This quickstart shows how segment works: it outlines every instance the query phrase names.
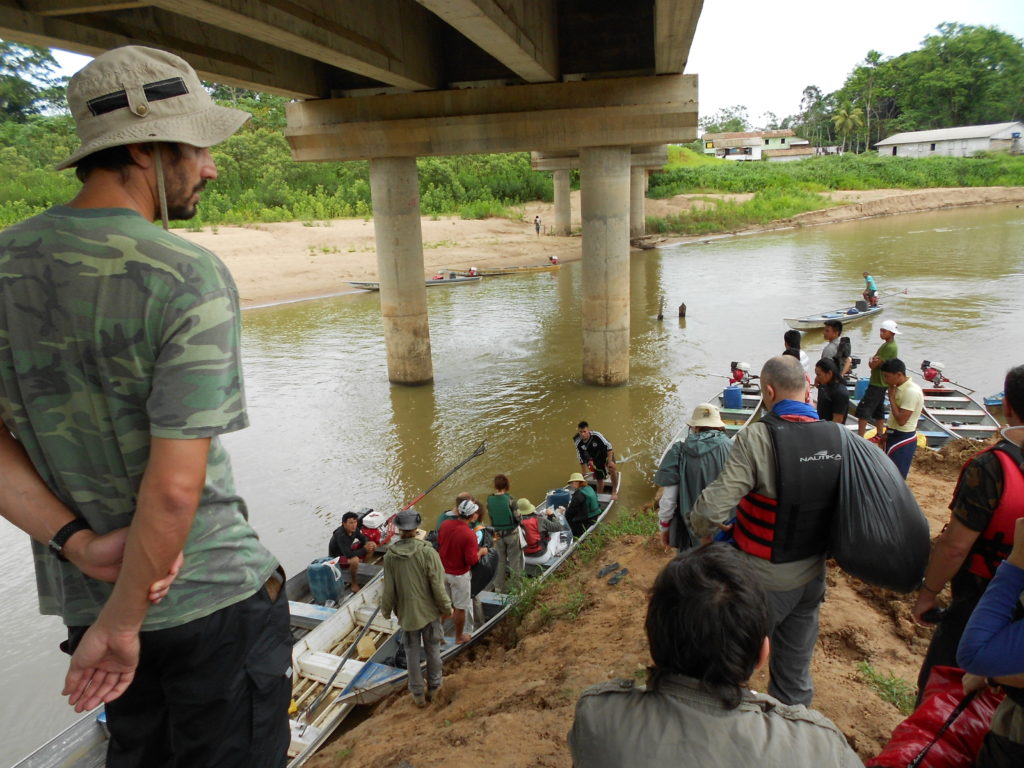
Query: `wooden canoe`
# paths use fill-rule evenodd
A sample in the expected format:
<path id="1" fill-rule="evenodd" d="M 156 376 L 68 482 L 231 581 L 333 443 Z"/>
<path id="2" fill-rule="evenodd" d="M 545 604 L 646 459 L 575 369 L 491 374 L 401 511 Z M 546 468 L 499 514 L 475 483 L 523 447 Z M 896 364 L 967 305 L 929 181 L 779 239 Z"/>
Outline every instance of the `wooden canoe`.
<path id="1" fill-rule="evenodd" d="M 561 264 L 543 264 L 539 265 L 526 265 L 502 267 L 484 267 L 475 269 L 475 275 L 482 277 L 492 277 L 519 274 L 527 274 L 551 271 L 555 271 L 560 268 Z M 467 269 L 454 269 L 446 271 L 459 276 L 473 276 L 474 272 Z"/>
<path id="2" fill-rule="evenodd" d="M 798 330 L 811 330 L 823 328 L 825 320 L 835 319 L 840 321 L 846 326 L 876 316 L 882 312 L 884 307 L 880 306 L 872 307 L 860 312 L 855 306 L 851 306 L 802 317 L 784 319 L 790 328 Z"/>

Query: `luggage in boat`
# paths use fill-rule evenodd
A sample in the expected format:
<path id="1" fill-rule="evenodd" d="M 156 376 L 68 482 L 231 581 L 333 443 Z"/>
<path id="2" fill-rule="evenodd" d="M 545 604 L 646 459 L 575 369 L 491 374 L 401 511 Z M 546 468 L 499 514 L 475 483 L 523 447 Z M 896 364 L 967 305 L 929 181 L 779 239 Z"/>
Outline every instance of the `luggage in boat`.
<path id="1" fill-rule="evenodd" d="M 548 504 L 552 509 L 556 509 L 561 506 L 567 508 L 572 497 L 572 493 L 566 489 L 555 489 L 547 492 L 546 497 Z"/>
<path id="2" fill-rule="evenodd" d="M 919 588 L 930 553 L 930 533 L 928 524 L 911 492 L 890 459 L 870 443 L 844 429 L 840 445 L 843 452 L 836 511 L 832 525 L 829 551 L 844 571 L 871 584 L 905 593 Z"/>
<path id="3" fill-rule="evenodd" d="M 343 569 L 339 562 L 342 558 L 334 557 L 322 557 L 311 562 L 307 569 L 307 577 L 310 589 L 314 602 L 322 605 L 330 601 L 336 603 L 340 602 L 340 597 L 348 587 L 343 578 Z"/>

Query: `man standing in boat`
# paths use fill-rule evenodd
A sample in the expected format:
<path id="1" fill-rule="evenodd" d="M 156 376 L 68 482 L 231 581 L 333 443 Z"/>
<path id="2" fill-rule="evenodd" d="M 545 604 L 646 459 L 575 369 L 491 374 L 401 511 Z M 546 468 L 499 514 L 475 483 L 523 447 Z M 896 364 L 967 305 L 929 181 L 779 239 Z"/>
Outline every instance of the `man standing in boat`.
<path id="1" fill-rule="evenodd" d="M 68 629 L 67 651 L 72 654 L 63 692 L 79 713 L 105 703 L 109 735 L 106 766 L 284 766 L 289 739 L 290 653 L 288 606 L 279 565 L 251 528 L 218 435 L 247 427 L 240 358 L 238 294 L 229 272 L 214 254 L 156 226 L 155 219 L 191 219 L 205 183 L 218 177 L 209 149 L 237 131 L 249 114 L 215 105 L 192 68 L 176 55 L 129 45 L 100 55 L 69 81 L 68 100 L 82 144 L 59 168 L 75 167 L 82 187 L 73 200 L 7 229 L 0 238 L 0 512 L 32 537 L 41 612 L 61 616 Z M 183 566 L 163 601 L 150 606 L 150 585 L 170 571 L 183 551 Z M 89 553 L 100 538 L 119 528 L 122 547 L 108 553 L 104 567 Z"/>
<path id="2" fill-rule="evenodd" d="M 917 426 L 924 403 L 923 389 L 907 376 L 905 363 L 897 357 L 884 362 L 880 368 L 888 389 L 888 396 L 890 404 L 890 414 L 886 423 L 887 429 L 885 447 L 886 453 L 895 464 L 903 479 L 907 477 L 917 445 Z"/>
<path id="3" fill-rule="evenodd" d="M 949 521 L 935 542 L 913 613 L 918 622 L 928 626 L 935 622 L 928 614 L 938 606 L 938 596 L 951 581 L 951 602 L 931 640 L 918 678 L 919 692 L 923 691 L 932 667 L 936 665 L 956 666 L 956 650 L 969 618 L 1001 561 L 1006 558 L 1011 548 L 1016 520 L 1024 515 L 1024 365 L 1018 365 L 1007 372 L 1004 383 L 1004 414 L 1008 426 L 1001 430 L 999 443 L 974 455 L 963 467 L 950 504 L 951 515 Z"/>
<path id="4" fill-rule="evenodd" d="M 876 283 L 873 277 L 870 273 L 865 271 L 863 275 L 865 282 L 865 289 L 863 293 L 864 298 L 871 308 L 878 306 L 877 293 L 877 288 Z"/>
<path id="5" fill-rule="evenodd" d="M 604 487 L 604 481 L 606 477 L 610 478 L 612 498 L 616 500 L 617 472 L 612 444 L 599 432 L 591 430 L 586 420 L 578 423 L 578 431 L 574 441 L 581 467 L 581 473 L 592 472 L 597 484 L 597 494 L 603 493 Z"/>
<path id="6" fill-rule="evenodd" d="M 471 582 L 472 578 L 471 570 L 488 551 L 486 547 L 478 546 L 476 535 L 467 523 L 480 509 L 479 505 L 474 501 L 468 499 L 461 502 L 458 507 L 458 518 L 447 517 L 438 530 L 439 553 L 444 570 L 444 582 L 450 596 L 454 611 L 455 637 L 457 643 L 469 642 L 471 635 L 464 631 L 467 623 L 467 614 L 472 612 Z"/>
<path id="7" fill-rule="evenodd" d="M 888 388 L 882 375 L 881 365 L 886 361 L 898 357 L 898 348 L 894 337 L 900 333 L 896 321 L 886 320 L 880 326 L 879 335 L 883 342 L 874 355 L 868 361 L 868 365 L 871 370 L 869 385 L 856 408 L 856 415 L 858 419 L 858 435 L 864 436 L 869 420 L 873 421 L 876 427 L 875 441 L 882 445 L 884 429 L 884 399 Z"/>
<path id="8" fill-rule="evenodd" d="M 380 605 L 381 614 L 386 619 L 395 614 L 403 631 L 403 644 L 405 649 L 410 693 L 416 706 L 425 707 L 428 701 L 432 701 L 442 684 L 442 666 L 440 648 L 444 638 L 441 621 L 452 616 L 452 603 L 445 588 L 443 567 L 439 555 L 431 544 L 415 537 L 422 518 L 414 508 L 398 512 L 395 523 L 400 533 L 400 539 L 389 547 L 384 560 L 384 576 Z M 428 680 L 425 689 L 420 659 L 420 648 L 425 649 Z"/>

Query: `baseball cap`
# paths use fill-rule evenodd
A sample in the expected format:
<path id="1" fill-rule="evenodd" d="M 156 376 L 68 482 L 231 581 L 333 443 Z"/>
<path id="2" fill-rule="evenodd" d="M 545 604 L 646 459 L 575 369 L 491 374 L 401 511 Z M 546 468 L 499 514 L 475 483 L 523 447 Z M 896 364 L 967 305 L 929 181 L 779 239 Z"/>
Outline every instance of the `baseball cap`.
<path id="1" fill-rule="evenodd" d="M 396 517 L 395 524 L 398 529 L 404 531 L 414 530 L 418 528 L 422 521 L 421 515 L 414 508 L 400 511 Z"/>
<path id="2" fill-rule="evenodd" d="M 479 510 L 479 505 L 468 499 L 461 502 L 458 506 L 458 512 L 461 517 L 466 518 L 470 517 Z"/>
<path id="3" fill-rule="evenodd" d="M 882 322 L 880 328 L 887 331 L 891 332 L 896 335 L 900 334 L 897 323 L 892 320 L 887 320 Z"/>
<path id="4" fill-rule="evenodd" d="M 79 149 L 57 166 L 57 170 L 74 166 L 84 157 L 103 149 L 137 143 L 159 142 L 182 143 L 202 148 L 210 147 L 224 141 L 237 131 L 250 115 L 244 111 L 217 105 L 203 86 L 192 66 L 176 55 L 157 49 L 140 46 L 123 46 L 100 55 L 72 77 L 68 85 L 67 98 L 81 143 Z"/>

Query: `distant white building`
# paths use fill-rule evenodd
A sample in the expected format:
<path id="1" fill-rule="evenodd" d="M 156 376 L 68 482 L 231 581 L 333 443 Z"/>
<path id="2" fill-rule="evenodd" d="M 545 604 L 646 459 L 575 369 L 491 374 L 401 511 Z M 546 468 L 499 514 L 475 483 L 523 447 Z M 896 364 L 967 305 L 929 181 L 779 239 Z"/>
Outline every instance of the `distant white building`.
<path id="1" fill-rule="evenodd" d="M 705 154 L 710 154 L 720 158 L 739 161 L 750 161 L 764 158 L 776 161 L 792 160 L 812 156 L 815 152 L 806 139 L 797 137 L 793 131 L 788 129 L 767 131 L 718 133 L 709 133 L 702 136 Z"/>
<path id="2" fill-rule="evenodd" d="M 980 151 L 1008 150 L 1019 155 L 1023 149 L 1024 123 L 1018 122 L 1003 123 L 900 133 L 889 137 L 877 143 L 876 147 L 880 156 L 920 157 L 940 156 L 969 157 Z"/>

